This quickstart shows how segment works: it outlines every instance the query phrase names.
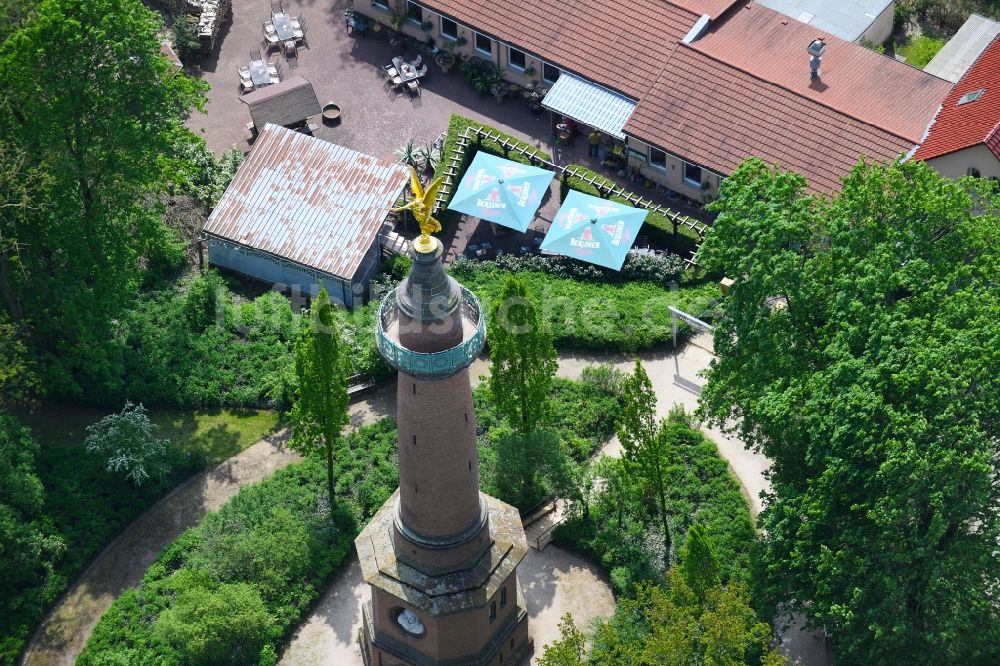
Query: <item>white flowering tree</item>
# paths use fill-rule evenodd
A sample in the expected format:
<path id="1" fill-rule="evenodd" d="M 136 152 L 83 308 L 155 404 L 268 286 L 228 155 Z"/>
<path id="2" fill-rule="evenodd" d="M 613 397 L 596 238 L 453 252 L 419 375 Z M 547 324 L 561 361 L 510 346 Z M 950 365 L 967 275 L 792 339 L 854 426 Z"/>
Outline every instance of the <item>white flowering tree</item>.
<path id="1" fill-rule="evenodd" d="M 122 475 L 138 486 L 151 477 L 160 478 L 168 473 L 167 448 L 170 440 L 155 437 L 156 426 L 151 422 L 143 405 L 127 402 L 121 412 L 106 416 L 96 423 L 87 427 L 86 449 L 104 459 L 106 468 L 109 472 Z"/>

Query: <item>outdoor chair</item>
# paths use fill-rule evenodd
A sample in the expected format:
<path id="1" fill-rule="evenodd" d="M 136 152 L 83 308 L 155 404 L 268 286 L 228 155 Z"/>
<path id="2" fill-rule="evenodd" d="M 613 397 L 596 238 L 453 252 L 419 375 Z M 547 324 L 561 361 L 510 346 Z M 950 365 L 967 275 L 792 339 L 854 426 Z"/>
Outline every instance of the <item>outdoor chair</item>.
<path id="1" fill-rule="evenodd" d="M 272 16 L 278 13 L 284 13 L 281 0 L 271 0 L 270 4 L 271 12 Z"/>
<path id="2" fill-rule="evenodd" d="M 241 79 L 241 87 L 243 93 L 253 92 L 255 90 L 255 86 L 251 80 Z"/>
<path id="3" fill-rule="evenodd" d="M 422 62 L 422 55 L 418 54 L 414 60 L 413 59 L 412 63 L 415 68 L 419 68 L 421 66 Z"/>
<path id="4" fill-rule="evenodd" d="M 427 72 L 427 66 L 425 63 L 424 65 L 416 70 L 417 75 L 422 78 L 426 76 Z"/>
<path id="5" fill-rule="evenodd" d="M 407 81 L 407 87 L 410 92 L 419 96 L 420 94 L 420 88 L 418 80 L 414 79 L 414 80 Z"/>
<path id="6" fill-rule="evenodd" d="M 272 22 L 265 22 L 261 21 L 262 30 L 265 35 L 276 35 L 276 30 Z"/>
<path id="7" fill-rule="evenodd" d="M 284 41 L 284 51 L 286 60 L 290 69 L 297 67 L 297 46 L 293 40 Z"/>
<path id="8" fill-rule="evenodd" d="M 260 61 L 264 59 L 261 54 L 261 51 L 258 49 L 251 49 L 249 53 L 249 58 L 251 62 L 256 61 Z"/>

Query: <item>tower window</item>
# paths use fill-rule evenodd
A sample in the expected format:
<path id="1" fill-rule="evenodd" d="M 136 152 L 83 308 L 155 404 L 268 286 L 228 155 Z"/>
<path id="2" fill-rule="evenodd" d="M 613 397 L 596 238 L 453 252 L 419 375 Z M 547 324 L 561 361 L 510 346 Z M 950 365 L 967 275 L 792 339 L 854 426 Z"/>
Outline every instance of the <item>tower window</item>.
<path id="1" fill-rule="evenodd" d="M 416 384 L 414 383 L 413 382 L 412 389 L 413 394 L 416 394 Z"/>
<path id="2" fill-rule="evenodd" d="M 490 606 L 489 617 L 489 621 L 492 622 L 496 619 L 497 610 L 496 601 L 492 601 Z"/>
<path id="3" fill-rule="evenodd" d="M 417 443 L 416 439 L 416 436 L 414 433 L 413 438 L 413 444 L 415 447 Z"/>
<path id="4" fill-rule="evenodd" d="M 470 471 L 472 469 L 471 464 L 471 459 L 470 458 L 468 465 Z"/>
<path id="5" fill-rule="evenodd" d="M 504 586 L 500 591 L 500 607 L 502 608 L 506 606 L 507 602 L 507 588 Z"/>

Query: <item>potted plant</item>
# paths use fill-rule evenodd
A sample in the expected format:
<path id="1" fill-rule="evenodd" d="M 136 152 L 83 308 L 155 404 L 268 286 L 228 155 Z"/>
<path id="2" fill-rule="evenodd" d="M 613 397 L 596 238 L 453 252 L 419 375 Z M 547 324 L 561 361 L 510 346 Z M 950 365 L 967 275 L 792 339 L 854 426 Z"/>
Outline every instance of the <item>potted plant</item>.
<path id="1" fill-rule="evenodd" d="M 467 39 L 465 36 L 464 32 L 460 34 L 459 35 L 456 41 L 457 46 L 461 47 L 467 44 Z"/>
<path id="2" fill-rule="evenodd" d="M 494 81 L 491 87 L 491 93 L 499 104 L 510 91 L 510 85 L 504 80 Z"/>
<path id="3" fill-rule="evenodd" d="M 435 57 L 435 61 L 441 69 L 443 73 L 447 73 L 454 64 L 456 59 L 454 53 L 450 50 L 444 49 L 439 51 Z"/>
<path id="4" fill-rule="evenodd" d="M 524 70 L 524 75 L 530 79 L 534 82 L 534 78 L 537 72 L 537 71 L 533 64 L 529 64 Z"/>
<path id="5" fill-rule="evenodd" d="M 426 20 L 421 23 L 421 28 L 425 33 L 429 33 L 433 26 L 433 22 Z"/>
<path id="6" fill-rule="evenodd" d="M 389 23 L 392 28 L 396 31 L 400 31 L 404 21 L 404 15 L 400 14 L 394 9 L 390 9 L 388 17 Z"/>

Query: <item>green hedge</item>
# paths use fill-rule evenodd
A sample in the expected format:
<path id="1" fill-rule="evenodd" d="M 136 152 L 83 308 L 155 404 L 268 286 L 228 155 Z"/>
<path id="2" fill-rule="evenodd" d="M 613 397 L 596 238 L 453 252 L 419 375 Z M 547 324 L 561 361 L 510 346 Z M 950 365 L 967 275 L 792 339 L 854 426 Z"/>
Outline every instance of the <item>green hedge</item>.
<path id="1" fill-rule="evenodd" d="M 698 234 L 691 228 L 681 225 L 675 238 L 673 231 L 673 225 L 667 217 L 654 211 L 649 211 L 642 230 L 655 244 L 663 246 L 681 257 L 688 258 L 696 249 L 700 241 Z M 580 165 L 569 165 L 577 171 L 577 176 L 568 176 L 560 182 L 560 202 L 564 201 L 569 190 L 575 190 L 589 195 L 602 197 L 628 205 L 632 205 L 622 197 L 602 195 L 596 186 L 587 181 L 591 178 L 609 190 L 619 187 L 616 182 Z"/>
<path id="2" fill-rule="evenodd" d="M 450 119 L 439 168 L 439 173 L 443 174 L 449 167 L 452 157 L 458 153 L 459 147 L 458 142 L 460 138 L 468 128 L 479 128 L 497 133 L 517 146 L 524 148 L 532 155 L 541 159 L 550 161 L 551 157 L 548 153 L 536 148 L 530 144 L 503 133 L 488 125 L 454 114 Z M 476 153 L 480 150 L 524 164 L 531 164 L 531 159 L 513 150 L 505 154 L 503 146 L 494 140 L 483 139 L 479 144 L 473 139 L 466 151 L 457 171 L 459 176 L 463 175 Z M 455 187 L 449 194 L 448 203 L 454 193 Z M 457 179 L 453 179 L 455 186 L 457 186 Z"/>
<path id="3" fill-rule="evenodd" d="M 664 286 L 656 282 L 642 281 L 611 283 L 596 281 L 582 281 L 538 272 L 522 271 L 517 276 L 523 281 L 551 328 L 557 348 L 597 350 L 607 352 L 631 352 L 653 348 L 672 340 L 672 326 L 667 306 L 674 306 L 697 315 L 702 314 L 707 306 L 721 295 L 717 283 L 707 283 L 695 286 Z M 464 261 L 453 264 L 452 274 L 479 297 L 486 311 L 499 295 L 508 272 L 485 262 Z"/>
<path id="4" fill-rule="evenodd" d="M 217 512 L 207 516 L 202 524 L 185 532 L 151 565 L 139 587 L 126 591 L 101 618 L 77 662 L 83 666 L 103 664 L 275 664 L 278 649 L 319 596 L 350 554 L 360 525 L 388 498 L 398 483 L 395 425 L 387 419 L 349 435 L 336 455 L 335 474 L 338 495 L 331 506 L 326 493 L 326 462 L 315 457 L 286 467 L 260 483 L 245 488 Z"/>

